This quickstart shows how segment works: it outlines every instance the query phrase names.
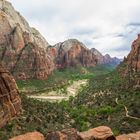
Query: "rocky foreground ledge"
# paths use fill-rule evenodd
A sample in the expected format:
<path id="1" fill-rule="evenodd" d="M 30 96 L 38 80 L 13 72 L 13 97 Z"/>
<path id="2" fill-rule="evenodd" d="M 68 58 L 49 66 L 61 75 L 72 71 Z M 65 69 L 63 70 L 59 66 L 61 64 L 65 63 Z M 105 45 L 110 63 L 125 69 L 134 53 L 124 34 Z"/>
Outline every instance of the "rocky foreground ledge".
<path id="1" fill-rule="evenodd" d="M 74 128 L 70 129 L 66 129 L 62 131 L 50 132 L 46 137 L 46 139 L 41 133 L 37 132 L 26 133 L 26 134 L 15 137 L 10 139 L 11 140 L 140 140 L 140 131 L 135 133 L 127 134 L 127 135 L 125 134 L 115 137 L 113 134 L 112 130 L 109 127 L 105 126 L 101 126 L 94 128 L 84 132 L 79 132 L 75 129 Z"/>

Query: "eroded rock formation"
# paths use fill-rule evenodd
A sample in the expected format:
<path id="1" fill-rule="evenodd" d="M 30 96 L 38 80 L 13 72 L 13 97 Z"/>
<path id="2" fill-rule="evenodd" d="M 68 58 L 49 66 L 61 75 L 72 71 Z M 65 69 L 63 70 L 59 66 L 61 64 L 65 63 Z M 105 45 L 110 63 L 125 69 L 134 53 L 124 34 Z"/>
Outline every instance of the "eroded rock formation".
<path id="1" fill-rule="evenodd" d="M 56 44 L 55 46 L 51 47 L 49 52 L 52 54 L 52 58 L 53 57 L 57 68 L 75 67 L 80 66 L 88 67 L 91 66 L 96 66 L 97 62 L 96 56 L 87 48 L 86 47 L 84 44 L 75 39 L 71 39 L 67 40 L 61 43 Z"/>
<path id="2" fill-rule="evenodd" d="M 53 60 L 51 58 L 48 54 L 47 51 L 48 44 L 41 34 L 35 29 L 30 27 L 26 20 L 17 12 L 15 10 L 10 3 L 5 0 L 1 0 L 0 3 L 0 59 L 4 64 L 9 71 L 13 74 L 16 79 L 26 79 L 33 78 L 42 79 L 46 79 L 50 73 L 51 73 L 54 68 Z"/>
<path id="3" fill-rule="evenodd" d="M 112 130 L 108 127 L 104 126 L 99 126 L 99 127 L 91 129 L 87 131 L 79 133 L 79 134 L 82 139 L 83 140 L 94 140 L 92 139 L 97 140 L 116 140 L 116 139 L 113 134 Z"/>
<path id="4" fill-rule="evenodd" d="M 1 62 L 0 65 L 0 128 L 4 126 L 7 122 L 18 114 L 20 113 L 21 107 L 21 102 L 15 80 L 13 78 L 9 72 L 1 65 Z"/>
<path id="5" fill-rule="evenodd" d="M 130 53 L 128 54 L 127 58 L 124 58 L 124 60 L 119 67 L 119 72 L 120 70 L 121 75 L 129 80 L 129 84 L 133 84 L 135 87 L 139 87 L 140 89 L 140 33 L 135 41 L 134 39 L 134 42 L 132 44 Z"/>

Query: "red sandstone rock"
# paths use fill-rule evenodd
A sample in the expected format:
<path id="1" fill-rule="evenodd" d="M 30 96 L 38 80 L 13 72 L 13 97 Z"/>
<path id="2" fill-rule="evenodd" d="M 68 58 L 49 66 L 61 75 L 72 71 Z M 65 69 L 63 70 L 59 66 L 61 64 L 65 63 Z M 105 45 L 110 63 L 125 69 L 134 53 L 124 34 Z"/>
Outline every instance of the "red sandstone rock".
<path id="1" fill-rule="evenodd" d="M 47 135 L 46 140 L 82 140 L 78 134 L 77 130 L 76 130 L 72 128 L 73 129 L 66 129 L 60 132 L 61 131 L 52 132 Z"/>
<path id="2" fill-rule="evenodd" d="M 67 131 L 67 129 L 60 132 L 61 131 L 52 132 L 49 134 L 47 136 L 46 140 L 116 140 L 115 137 L 114 137 L 112 132 L 111 129 L 105 126 L 102 126 L 92 129 L 89 130 L 84 132 L 78 132 L 74 129 L 68 129 Z"/>
<path id="3" fill-rule="evenodd" d="M 45 140 L 44 136 L 40 133 L 38 132 L 29 132 L 31 133 L 27 133 L 23 135 L 17 136 L 16 137 L 9 139 L 12 140 Z"/>
<path id="4" fill-rule="evenodd" d="M 108 127 L 104 126 L 103 126 L 99 126 L 99 127 L 88 130 L 89 131 L 82 132 L 79 134 L 82 139 L 85 140 L 115 140 L 115 136 L 114 138 L 112 130 Z"/>
<path id="5" fill-rule="evenodd" d="M 131 85 L 132 84 L 133 84 L 135 88 L 140 88 L 140 35 L 138 35 L 138 37 L 132 44 L 131 50 L 128 56 L 127 55 L 127 59 L 126 57 L 120 66 L 119 69 L 119 70 L 122 76 L 123 77 L 127 77 L 129 80 Z"/>
<path id="6" fill-rule="evenodd" d="M 75 39 L 71 39 L 67 40 L 61 43 L 56 44 L 55 46 L 50 48 L 50 53 L 52 54 L 52 58 L 53 57 L 57 68 L 75 67 L 82 66 L 87 67 L 92 66 L 96 66 L 97 62 L 96 56 L 87 48 L 86 47 L 84 44 Z"/>
<path id="7" fill-rule="evenodd" d="M 139 132 L 128 134 L 124 134 L 116 137 L 117 140 L 140 140 L 140 130 Z"/>
<path id="8" fill-rule="evenodd" d="M 28 79 L 33 78 L 42 79 L 46 79 L 51 72 L 52 72 L 54 68 L 54 64 L 52 59 L 48 53 L 47 50 L 48 45 L 49 45 L 40 33 L 35 29 L 30 27 L 29 25 L 23 17 L 17 12 L 15 10 L 10 3 L 4 0 L 0 2 L 0 59 L 4 64 L 9 71 L 13 74 L 16 79 Z"/>
<path id="9" fill-rule="evenodd" d="M 127 74 L 129 71 L 136 72 L 140 72 L 140 35 L 138 35 L 138 37 L 132 44 L 131 50 L 128 56 L 125 61 L 126 66 L 127 65 L 125 73 Z"/>
<path id="10" fill-rule="evenodd" d="M 13 78 L 9 72 L 0 64 L 0 104 L 1 102 L 0 107 L 0 128 L 4 126 L 7 122 L 18 114 L 20 113 L 21 107 L 21 102 L 15 80 Z"/>

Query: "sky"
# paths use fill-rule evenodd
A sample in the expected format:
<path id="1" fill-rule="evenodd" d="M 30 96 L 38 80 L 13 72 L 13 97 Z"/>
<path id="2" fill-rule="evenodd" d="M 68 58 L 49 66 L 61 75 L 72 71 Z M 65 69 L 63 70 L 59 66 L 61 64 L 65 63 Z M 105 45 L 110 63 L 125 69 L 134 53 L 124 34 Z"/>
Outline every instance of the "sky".
<path id="1" fill-rule="evenodd" d="M 122 58 L 125 56 L 127 56 L 131 48 L 132 41 L 137 38 L 137 34 L 140 33 L 140 0 L 9 0 L 13 5 L 17 11 L 19 11 L 21 15 L 25 17 L 25 19 L 29 22 L 30 26 L 34 27 L 41 32 L 41 33 L 46 39 L 51 46 L 59 42 L 62 42 L 68 39 L 75 38 L 82 42 L 89 48 L 95 48 L 105 55 L 107 53 L 114 57 L 115 56 Z"/>

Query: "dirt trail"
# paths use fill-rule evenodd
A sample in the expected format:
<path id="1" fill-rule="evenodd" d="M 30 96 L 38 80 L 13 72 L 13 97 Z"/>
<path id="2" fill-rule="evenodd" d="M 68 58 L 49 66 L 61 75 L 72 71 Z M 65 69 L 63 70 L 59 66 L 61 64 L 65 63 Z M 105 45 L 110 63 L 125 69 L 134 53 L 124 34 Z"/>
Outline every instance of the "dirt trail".
<path id="1" fill-rule="evenodd" d="M 87 84 L 87 80 L 83 79 L 85 80 L 82 80 L 74 81 L 71 85 L 67 87 L 67 94 L 65 93 L 61 93 L 60 95 L 59 91 L 52 91 L 48 93 L 42 93 L 39 95 L 31 95 L 27 97 L 37 99 L 41 100 L 54 101 L 60 101 L 64 99 L 64 100 L 68 100 L 70 96 L 75 96 L 80 88 L 82 87 L 80 86 L 85 86 Z"/>
<path id="2" fill-rule="evenodd" d="M 117 103 L 115 104 L 122 105 L 124 107 L 125 111 L 125 116 L 132 119 L 139 120 L 140 120 L 140 118 L 135 117 L 130 115 L 129 114 L 128 108 L 124 105 L 119 103 L 118 100 L 118 99 L 117 97 L 115 101 Z"/>

